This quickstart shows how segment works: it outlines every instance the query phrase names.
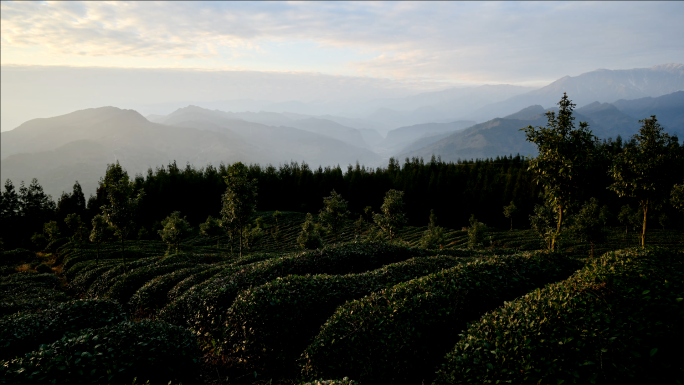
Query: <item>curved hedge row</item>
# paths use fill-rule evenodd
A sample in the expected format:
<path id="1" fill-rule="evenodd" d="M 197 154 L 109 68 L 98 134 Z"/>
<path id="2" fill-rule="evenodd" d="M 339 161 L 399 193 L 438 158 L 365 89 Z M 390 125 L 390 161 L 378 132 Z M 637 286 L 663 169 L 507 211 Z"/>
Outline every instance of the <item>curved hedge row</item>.
<path id="1" fill-rule="evenodd" d="M 129 301 L 128 307 L 133 314 L 147 314 L 167 304 L 168 292 L 180 282 L 193 275 L 212 268 L 209 266 L 197 266 L 195 267 L 186 268 L 159 276 L 156 278 L 147 282 L 135 292 Z"/>
<path id="2" fill-rule="evenodd" d="M 338 380 L 324 380 L 320 379 L 305 383 L 304 385 L 358 385 L 358 383 L 346 377 Z"/>
<path id="3" fill-rule="evenodd" d="M 146 283 L 152 279 L 157 277 L 177 270 L 196 266 L 196 263 L 190 262 L 184 262 L 172 264 L 157 264 L 140 267 L 122 276 L 112 284 L 108 291 L 102 297 L 112 299 L 122 304 L 127 304 L 133 294 Z"/>
<path id="4" fill-rule="evenodd" d="M 36 313 L 28 314 L 19 313 L 0 320 L 0 359 L 5 359 L 38 349 L 39 345 L 51 343 L 61 338 L 65 333 L 74 332 L 87 328 L 96 328 L 125 321 L 125 313 L 120 305 L 111 301 L 91 300 L 89 301 L 76 301 L 61 304 L 53 308 Z"/>
<path id="5" fill-rule="evenodd" d="M 415 258 L 385 266 L 379 269 L 364 273 L 339 276 L 324 275 L 306 276 L 292 276 L 277 279 L 266 284 L 240 293 L 226 315 L 224 343 L 225 349 L 257 366 L 274 371 L 285 365 L 293 365 L 297 358 L 319 331 L 320 327 L 338 306 L 349 300 L 359 298 L 382 289 L 463 263 L 464 259 L 446 256 Z"/>
<path id="6" fill-rule="evenodd" d="M 93 260 L 86 260 L 73 265 L 69 270 L 62 270 L 64 277 L 71 287 L 72 282 L 79 279 L 79 277 L 85 274 L 89 274 L 93 269 L 99 269 L 106 266 L 114 266 L 122 263 L 120 260 L 106 260 L 97 262 Z"/>
<path id="7" fill-rule="evenodd" d="M 264 284 L 277 278 L 295 274 L 346 274 L 362 272 L 378 268 L 386 264 L 402 261 L 414 257 L 427 255 L 426 250 L 378 243 L 349 243 L 295 254 L 248 265 L 233 274 L 227 275 L 221 279 L 215 279 L 201 290 L 193 292 L 193 298 L 188 297 L 187 301 L 193 305 L 184 307 L 190 311 L 182 315 L 188 326 L 198 330 L 212 330 L 221 326 L 226 312 L 239 292 L 247 288 Z"/>
<path id="8" fill-rule="evenodd" d="M 566 277 L 579 267 L 579 263 L 554 255 L 530 253 L 505 257 L 489 257 L 394 286 L 393 288 L 374 293 L 365 298 L 347 303 L 339 307 L 323 326 L 319 334 L 303 353 L 304 376 L 338 377 L 349 374 L 361 381 L 390 383 L 420 383 L 434 376 L 434 365 L 458 339 L 458 333 L 465 328 L 466 323 L 509 300 L 540 286 Z"/>
<path id="9" fill-rule="evenodd" d="M 684 338 L 684 253 L 660 250 L 625 250 L 605 254 L 565 281 L 537 290 L 490 313 L 471 325 L 446 360 L 438 375 L 437 384 L 486 384 L 506 381 L 514 383 L 619 383 L 676 384 L 675 379 L 684 380 L 684 362 L 681 351 Z"/>
<path id="10" fill-rule="evenodd" d="M 90 286 L 85 294 L 87 298 L 95 299 L 104 296 L 115 283 L 124 276 L 131 271 L 144 266 L 148 266 L 155 263 L 160 259 L 157 257 L 148 257 L 128 263 L 125 270 L 122 264 L 114 266 L 103 274 L 97 277 Z"/>
<path id="11" fill-rule="evenodd" d="M 165 383 L 169 381 L 189 383 L 197 382 L 199 353 L 195 337 L 189 331 L 163 322 L 146 320 L 139 323 L 125 322 L 97 329 L 85 329 L 79 336 L 68 336 L 49 345 L 44 345 L 38 350 L 27 354 L 23 357 L 3 362 L 0 366 L 0 376 L 11 383 L 34 384 L 56 383 L 85 384 L 101 383 L 114 384 L 130 384 L 135 376 L 140 383 L 149 380 L 154 383 Z"/>
<path id="12" fill-rule="evenodd" d="M 36 253 L 25 249 L 20 248 L 12 250 L 4 251 L 0 256 L 0 265 L 12 265 L 17 264 L 21 262 L 29 262 L 33 261 L 37 259 Z"/>
<path id="13" fill-rule="evenodd" d="M 71 281 L 67 276 L 69 292 L 77 296 L 84 296 L 94 281 L 108 271 L 120 265 L 120 261 L 111 261 L 106 263 L 102 263 L 97 265 L 92 264 L 86 269 L 79 271 Z"/>
<path id="14" fill-rule="evenodd" d="M 0 291 L 7 291 L 25 288 L 31 286 L 38 286 L 51 289 L 54 289 L 60 286 L 61 282 L 58 277 L 53 274 L 49 273 L 20 272 L 9 276 L 0 278 Z"/>

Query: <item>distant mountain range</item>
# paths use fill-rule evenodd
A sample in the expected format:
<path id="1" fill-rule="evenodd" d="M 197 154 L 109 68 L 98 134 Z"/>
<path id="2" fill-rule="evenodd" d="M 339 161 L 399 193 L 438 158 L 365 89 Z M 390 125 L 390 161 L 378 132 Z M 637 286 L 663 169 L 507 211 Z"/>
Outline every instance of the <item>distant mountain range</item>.
<path id="1" fill-rule="evenodd" d="M 210 164 L 242 162 L 276 165 L 292 161 L 307 161 L 312 167 L 360 163 L 372 167 L 386 165 L 389 157 L 421 157 L 428 159 L 434 154 L 447 161 L 515 154 L 533 155 L 537 149 L 526 140 L 520 129 L 529 125 L 541 126 L 546 124 L 545 112 L 553 108 L 565 91 L 576 105 L 576 122 L 587 121 L 595 135 L 601 138 L 630 137 L 640 128 L 639 120 L 655 114 L 668 133 L 684 138 L 684 65 L 670 64 L 643 69 L 623 70 L 597 70 L 574 77 L 564 77 L 538 90 L 506 85 L 461 88 L 422 94 L 410 97 L 375 101 L 364 107 L 367 112 L 352 116 L 304 114 L 302 104 L 292 104 L 298 111 L 251 111 L 233 112 L 190 106 L 179 108 L 167 115 L 149 115 L 145 117 L 133 110 L 105 107 L 83 110 L 60 116 L 29 120 L 15 129 L 0 133 L 1 171 L 3 179 L 11 179 L 16 183 L 36 177 L 53 198 L 70 189 L 76 179 L 81 183 L 86 194 L 93 193 L 108 163 L 119 161 L 132 175 L 172 162 L 200 167 Z"/>
<path id="2" fill-rule="evenodd" d="M 423 139 L 420 148 L 414 143 L 396 156 L 401 159 L 408 157 L 422 157 L 427 159 L 433 155 L 439 155 L 444 161 L 454 161 L 462 159 L 495 157 L 502 155 L 536 155 L 536 147 L 525 140 L 525 135 L 520 129 L 529 126 L 544 126 L 548 122 L 544 112 L 552 109 L 545 109 L 535 104 L 503 118 L 496 118 L 461 131 L 452 133 L 447 136 L 434 136 Z M 639 120 L 655 115 L 666 132 L 684 139 L 684 90 L 654 98 L 650 97 L 627 101 L 619 100 L 615 104 L 595 102 L 576 109 L 574 114 L 576 126 L 581 121 L 589 122 L 589 127 L 596 136 L 603 139 L 615 138 L 619 135 L 626 139 L 637 133 L 640 127 Z"/>

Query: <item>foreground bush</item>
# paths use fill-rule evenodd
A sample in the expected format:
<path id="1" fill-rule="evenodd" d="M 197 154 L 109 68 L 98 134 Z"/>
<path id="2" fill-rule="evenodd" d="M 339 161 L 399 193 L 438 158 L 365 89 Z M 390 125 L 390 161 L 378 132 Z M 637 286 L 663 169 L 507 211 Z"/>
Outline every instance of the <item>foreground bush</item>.
<path id="1" fill-rule="evenodd" d="M 193 293 L 193 297 L 185 297 L 189 305 L 184 305 L 185 312 L 182 316 L 188 326 L 193 328 L 197 331 L 214 330 L 223 324 L 226 312 L 239 292 L 250 287 L 261 285 L 280 277 L 296 274 L 346 274 L 363 272 L 381 267 L 386 264 L 402 261 L 413 257 L 426 255 L 426 251 L 422 249 L 376 243 L 353 243 L 338 246 L 326 247 L 321 250 L 303 252 L 248 265 L 233 274 L 229 274 L 220 279 L 215 279 L 201 290 Z"/>
<path id="2" fill-rule="evenodd" d="M 608 253 L 596 260 L 567 280 L 535 291 L 504 306 L 471 325 L 453 350 L 447 356 L 438 376 L 437 384 L 492 384 L 500 382 L 566 384 L 606 383 L 675 384 L 684 379 L 684 362 L 681 351 L 684 340 L 684 255 L 680 252 L 657 250 L 642 251 L 629 250 Z"/>
<path id="3" fill-rule="evenodd" d="M 387 287 L 458 265 L 464 259 L 445 256 L 415 258 L 385 266 L 380 269 L 364 273 L 338 276 L 325 275 L 305 276 L 292 276 L 277 279 L 264 285 L 242 292 L 228 311 L 224 329 L 226 333 L 226 349 L 234 355 L 245 359 L 253 365 L 258 365 L 267 370 L 274 371 L 285 365 L 293 365 L 298 357 L 319 331 L 320 327 L 338 306 L 349 300 L 359 298 Z"/>
<path id="4" fill-rule="evenodd" d="M 435 364 L 458 339 L 458 333 L 471 321 L 508 300 L 512 299 L 546 283 L 565 278 L 579 267 L 577 263 L 557 256 L 539 253 L 485 258 L 407 282 L 340 306 L 322 327 L 320 333 L 303 353 L 303 374 L 307 377 L 338 377 L 349 375 L 363 382 L 378 383 L 420 383 L 433 377 Z"/>
<path id="5" fill-rule="evenodd" d="M 187 330 L 161 322 L 145 320 L 139 323 L 126 322 L 98 329 L 85 329 L 80 335 L 67 337 L 27 354 L 22 358 L 1 362 L 0 376 L 11 383 L 34 384 L 57 383 L 84 384 L 130 384 L 135 376 L 138 381 L 165 384 L 170 381 L 189 383 L 195 382 L 198 376 L 198 367 L 199 353 L 194 336 Z"/>
<path id="6" fill-rule="evenodd" d="M 60 304 L 53 308 L 35 313 L 24 314 L 20 313 L 0 320 L 0 359 L 5 359 L 38 349 L 39 345 L 51 343 L 61 338 L 65 333 L 74 332 L 87 328 L 97 328 L 124 321 L 126 316 L 120 305 L 111 301 L 92 300 L 88 301 L 76 301 Z"/>

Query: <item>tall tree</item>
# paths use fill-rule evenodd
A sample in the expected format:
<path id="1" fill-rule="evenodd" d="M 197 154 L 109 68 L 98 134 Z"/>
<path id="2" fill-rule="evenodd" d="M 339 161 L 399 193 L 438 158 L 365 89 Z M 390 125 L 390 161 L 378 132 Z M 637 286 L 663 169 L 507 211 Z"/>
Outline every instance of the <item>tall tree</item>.
<path id="1" fill-rule="evenodd" d="M 239 253 L 242 257 L 243 233 L 245 228 L 253 214 L 256 212 L 257 196 L 257 182 L 256 178 L 250 179 L 248 174 L 249 170 L 243 163 L 238 162 L 228 167 L 227 174 L 224 178 L 227 187 L 222 199 L 222 208 L 221 213 L 223 218 L 223 222 L 231 231 L 238 231 Z"/>
<path id="2" fill-rule="evenodd" d="M 615 155 L 610 171 L 613 181 L 609 188 L 621 197 L 632 197 L 637 199 L 642 212 L 642 229 L 640 239 L 641 247 L 645 246 L 648 213 L 650 209 L 657 209 L 668 199 L 674 184 L 672 169 L 676 164 L 676 159 L 679 148 L 678 140 L 663 131 L 655 116 L 640 121 L 642 125 L 639 131 L 619 154 Z"/>
<path id="3" fill-rule="evenodd" d="M 510 219 L 510 229 L 512 232 L 513 226 L 513 217 L 514 215 L 518 210 L 513 201 L 512 200 L 508 206 L 504 206 L 504 210 L 503 212 L 505 217 Z"/>
<path id="4" fill-rule="evenodd" d="M 105 178 L 100 182 L 106 192 L 106 204 L 101 207 L 103 215 L 106 221 L 115 231 L 116 236 L 120 239 L 121 253 L 125 271 L 126 268 L 125 249 L 125 240 L 129 233 L 135 226 L 134 220 L 136 212 L 141 202 L 145 192 L 142 190 L 135 191 L 135 185 L 129 178 L 128 174 L 118 163 L 108 165 Z"/>
<path id="5" fill-rule="evenodd" d="M 20 208 L 21 206 L 22 215 L 29 220 L 42 222 L 53 217 L 56 206 L 50 195 L 47 195 L 44 191 L 42 187 L 34 177 L 28 187 L 27 187 L 22 183 L 19 190 Z"/>
<path id="6" fill-rule="evenodd" d="M 437 218 L 433 210 L 431 208 L 429 219 L 428 229 L 424 232 L 419 242 L 420 246 L 426 248 L 433 248 L 438 247 L 442 248 L 445 240 L 443 228 L 437 226 Z"/>
<path id="7" fill-rule="evenodd" d="M 374 221 L 379 228 L 389 237 L 391 243 L 396 236 L 398 231 L 402 229 L 407 224 L 407 218 L 404 212 L 404 204 L 403 200 L 404 192 L 392 189 L 386 193 L 381 209 L 381 213 L 374 215 Z"/>
<path id="8" fill-rule="evenodd" d="M 72 234 L 72 240 L 77 243 L 79 243 L 84 240 L 87 236 L 87 230 L 79 215 L 75 213 L 72 213 L 67 215 L 64 221 L 67 226 Z"/>
<path id="9" fill-rule="evenodd" d="M 190 226 L 185 217 L 181 217 L 179 212 L 175 211 L 161 222 L 163 228 L 157 232 L 164 242 L 168 244 L 170 249 L 173 246 L 177 254 L 178 252 L 181 241 L 190 234 Z"/>
<path id="10" fill-rule="evenodd" d="M 330 196 L 323 198 L 324 203 L 319 215 L 319 220 L 323 228 L 329 233 L 333 234 L 336 243 L 339 237 L 339 232 L 344 225 L 344 220 L 348 217 L 350 213 L 348 209 L 348 202 L 343 199 L 342 196 L 333 189 L 331 192 Z"/>
<path id="11" fill-rule="evenodd" d="M 73 186 L 73 190 L 70 194 L 63 192 L 57 203 L 57 216 L 59 220 L 65 219 L 67 215 L 74 213 L 80 215 L 84 213 L 86 209 L 86 201 L 81 186 L 77 180 Z"/>
<path id="12" fill-rule="evenodd" d="M 553 110 L 546 113 L 548 121 L 546 127 L 536 127 L 529 126 L 523 129 L 529 142 L 536 144 L 539 152 L 538 156 L 530 161 L 529 169 L 536 174 L 537 182 L 543 186 L 545 194 L 545 199 L 549 200 L 557 214 L 556 232 L 552 234 L 551 249 L 555 249 L 563 227 L 564 214 L 579 200 L 579 194 L 588 183 L 594 164 L 598 155 L 596 138 L 589 129 L 587 122 L 580 122 L 579 128 L 575 130 L 573 111 L 575 106 L 565 93 L 560 101 L 558 115 Z"/>
<path id="13" fill-rule="evenodd" d="M 672 206 L 680 211 L 684 212 L 684 183 L 674 186 L 671 192 L 671 196 L 670 198 Z"/>

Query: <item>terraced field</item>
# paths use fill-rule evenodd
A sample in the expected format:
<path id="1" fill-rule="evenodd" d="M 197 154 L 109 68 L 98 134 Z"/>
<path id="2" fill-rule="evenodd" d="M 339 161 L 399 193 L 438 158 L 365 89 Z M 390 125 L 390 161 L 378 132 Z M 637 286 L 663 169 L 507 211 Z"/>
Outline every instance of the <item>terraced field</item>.
<path id="1" fill-rule="evenodd" d="M 565 240 L 562 255 L 538 251 L 543 245 L 531 230 L 507 231 L 488 229 L 478 250 L 467 249 L 467 231 L 445 230 L 446 241 L 439 248 L 427 250 L 416 246 L 427 227 L 405 227 L 394 244 L 364 241 L 369 227 L 359 230 L 349 220 L 337 245 L 329 235 L 322 250 L 300 251 L 295 243 L 305 215 L 285 212 L 279 220 L 280 238 L 272 236 L 277 224 L 270 213 L 258 213 L 264 218 L 265 238 L 241 257 L 232 252 L 228 237 L 191 237 L 182 244 L 178 253 L 169 254 L 167 245 L 154 241 L 128 241 L 125 267 L 116 243 L 102 245 L 99 252 L 90 244 L 63 243 L 52 255 L 35 257 L 53 261 L 53 274 L 27 271 L 4 276 L 0 281 L 0 343 L 1 376 L 11 383 L 120 383 L 289 384 L 318 383 L 360 384 L 483 383 L 515 377 L 515 383 L 634 383 L 672 383 L 684 370 L 675 357 L 684 336 L 677 326 L 684 322 L 684 237 L 677 231 L 651 231 L 649 241 L 656 249 L 615 251 L 637 244 L 636 236 L 615 229 L 589 260 L 589 245 Z M 599 316 L 588 335 L 582 328 L 587 319 L 580 314 Z M 547 363 L 549 349 L 562 363 Z M 643 325 L 661 325 L 653 331 Z M 519 366 L 523 373 L 511 374 Z"/>

